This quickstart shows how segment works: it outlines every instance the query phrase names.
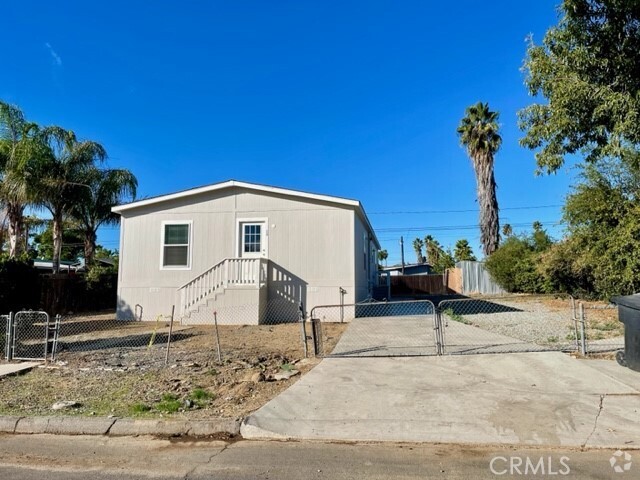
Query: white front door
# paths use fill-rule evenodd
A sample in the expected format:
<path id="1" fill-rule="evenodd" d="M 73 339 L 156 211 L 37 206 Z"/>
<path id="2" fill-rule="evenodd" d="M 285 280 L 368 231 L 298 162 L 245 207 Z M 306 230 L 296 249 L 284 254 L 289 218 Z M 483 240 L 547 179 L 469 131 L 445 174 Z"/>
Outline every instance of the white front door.
<path id="1" fill-rule="evenodd" d="M 268 258 L 268 248 L 267 225 L 266 221 L 240 221 L 240 240 L 239 244 L 240 248 L 240 257 L 245 258 Z"/>

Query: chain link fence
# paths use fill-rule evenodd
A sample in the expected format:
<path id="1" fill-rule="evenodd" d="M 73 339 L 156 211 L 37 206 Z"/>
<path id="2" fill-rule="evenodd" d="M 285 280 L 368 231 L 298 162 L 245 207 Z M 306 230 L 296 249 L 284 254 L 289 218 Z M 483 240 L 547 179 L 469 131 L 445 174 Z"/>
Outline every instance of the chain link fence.
<path id="1" fill-rule="evenodd" d="M 312 336 L 315 355 L 336 357 L 353 356 L 365 357 L 378 356 L 412 356 L 437 354 L 434 315 L 436 310 L 433 302 L 426 300 L 416 301 L 382 302 L 368 302 L 357 304 L 321 306 L 313 308 L 310 314 Z M 341 336 L 335 326 L 348 323 L 348 327 Z"/>
<path id="2" fill-rule="evenodd" d="M 179 320 L 184 325 L 205 325 L 217 323 L 221 325 L 276 325 L 300 322 L 301 314 L 305 315 L 303 304 L 286 298 L 277 298 L 272 300 L 243 305 L 203 305 Z"/>
<path id="3" fill-rule="evenodd" d="M 580 353 L 584 355 L 615 351 L 624 348 L 624 326 L 618 320 L 616 307 L 594 303 L 584 304 L 567 295 L 503 295 L 466 298 L 439 296 L 429 300 L 406 302 L 370 302 L 361 304 L 320 306 L 313 309 L 310 318 L 312 324 L 310 330 L 316 356 L 393 356 L 446 355 L 556 351 Z M 348 324 L 341 337 L 328 332 L 329 325 Z"/>
<path id="4" fill-rule="evenodd" d="M 11 324 L 9 315 L 0 315 L 0 363 L 4 360 L 9 358 L 10 344 L 10 331 L 9 331 Z"/>
<path id="5" fill-rule="evenodd" d="M 624 324 L 618 320 L 618 307 L 612 304 L 604 305 L 593 302 L 579 302 L 578 308 L 580 320 L 584 337 L 584 354 L 595 354 L 613 352 L 624 348 Z"/>
<path id="6" fill-rule="evenodd" d="M 570 352 L 579 350 L 579 327 L 574 300 L 570 297 L 558 296 L 501 296 L 490 297 L 444 300 L 437 305 L 442 326 L 444 350 L 445 354 L 506 353 L 519 352 L 556 351 Z"/>
<path id="7" fill-rule="evenodd" d="M 78 366 L 89 365 L 142 365 L 162 367 L 170 364 L 173 354 L 190 345 L 206 348 L 217 361 L 222 361 L 221 336 L 224 344 L 225 327 L 252 325 L 260 328 L 281 325 L 298 329 L 305 356 L 312 353 L 319 357 L 423 356 L 428 355 L 554 351 L 577 352 L 585 355 L 612 352 L 624 348 L 624 325 L 618 321 L 617 307 L 593 302 L 576 302 L 569 296 L 513 296 L 460 298 L 437 297 L 432 300 L 393 301 L 317 306 L 307 313 L 303 305 L 284 298 L 256 305 L 203 307 L 182 318 L 176 318 L 169 313 L 150 321 L 116 318 L 114 313 L 49 317 L 46 312 L 26 311 L 0 317 L 0 359 L 5 360 L 52 360 Z"/>

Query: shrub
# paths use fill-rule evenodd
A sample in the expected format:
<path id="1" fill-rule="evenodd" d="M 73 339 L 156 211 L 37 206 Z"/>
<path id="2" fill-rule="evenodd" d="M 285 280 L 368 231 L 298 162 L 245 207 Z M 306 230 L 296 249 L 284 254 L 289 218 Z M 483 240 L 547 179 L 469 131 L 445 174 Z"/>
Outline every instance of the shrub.
<path id="1" fill-rule="evenodd" d="M 507 291 L 521 293 L 542 293 L 546 291 L 544 277 L 537 267 L 539 255 L 536 251 L 535 243 L 527 237 L 510 236 L 485 262 L 485 266 L 495 281 Z"/>
<path id="2" fill-rule="evenodd" d="M 37 269 L 33 266 L 33 262 L 28 259 L 11 259 L 4 257 L 0 259 L 0 312 L 3 314 L 24 309 L 37 309 L 40 305 L 40 279 Z"/>

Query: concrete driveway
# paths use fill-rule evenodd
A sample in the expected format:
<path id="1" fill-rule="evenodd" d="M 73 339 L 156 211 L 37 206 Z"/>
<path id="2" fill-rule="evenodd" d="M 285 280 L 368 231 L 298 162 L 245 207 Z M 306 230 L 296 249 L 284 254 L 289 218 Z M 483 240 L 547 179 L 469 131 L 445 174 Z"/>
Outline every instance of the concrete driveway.
<path id="1" fill-rule="evenodd" d="M 392 358 L 327 358 L 291 387 L 245 420 L 240 433 L 246 438 L 281 438 L 356 441 L 381 441 L 545 445 L 640 448 L 640 374 L 621 367 L 610 361 L 578 360 L 559 352 L 496 354 L 457 356 Z"/>

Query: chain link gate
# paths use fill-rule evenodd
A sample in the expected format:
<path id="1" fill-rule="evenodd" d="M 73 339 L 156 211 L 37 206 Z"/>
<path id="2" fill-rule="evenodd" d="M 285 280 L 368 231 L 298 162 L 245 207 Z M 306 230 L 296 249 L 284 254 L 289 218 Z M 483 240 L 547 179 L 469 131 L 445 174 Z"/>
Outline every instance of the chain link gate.
<path id="1" fill-rule="evenodd" d="M 0 315 L 0 360 L 3 359 L 11 360 L 10 354 L 11 348 L 11 315 Z"/>
<path id="2" fill-rule="evenodd" d="M 310 315 L 312 324 L 311 331 L 316 356 L 325 357 L 374 357 L 438 355 L 441 348 L 439 341 L 440 336 L 436 330 L 435 314 L 436 308 L 430 300 L 380 302 L 370 301 L 357 304 L 331 305 L 317 306 L 313 308 Z"/>
<path id="3" fill-rule="evenodd" d="M 46 312 L 40 311 L 20 311 L 13 315 L 11 332 L 10 337 L 10 349 L 8 358 L 15 360 L 42 360 L 46 361 L 49 350 L 49 337 L 50 329 L 49 316 Z"/>
<path id="4" fill-rule="evenodd" d="M 566 352 L 579 351 L 583 335 L 580 331 L 578 317 L 573 299 L 568 296 L 510 296 L 506 297 L 487 297 L 444 300 L 439 302 L 436 314 L 437 331 L 441 336 L 442 354 L 455 355 L 494 353 L 561 351 Z"/>

